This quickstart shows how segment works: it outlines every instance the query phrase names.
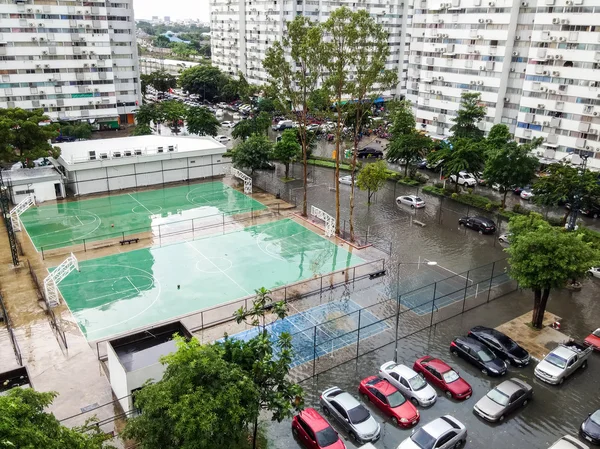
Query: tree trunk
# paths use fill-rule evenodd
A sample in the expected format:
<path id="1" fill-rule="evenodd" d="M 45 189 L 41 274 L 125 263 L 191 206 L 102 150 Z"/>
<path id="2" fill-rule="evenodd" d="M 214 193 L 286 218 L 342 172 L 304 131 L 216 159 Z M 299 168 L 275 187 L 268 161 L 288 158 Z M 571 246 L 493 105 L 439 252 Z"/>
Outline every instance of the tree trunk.
<path id="1" fill-rule="evenodd" d="M 543 325 L 543 321 L 548 299 L 549 298 L 550 288 L 546 288 L 542 289 L 534 289 L 534 306 L 532 323 L 533 327 L 538 329 L 542 329 Z"/>
<path id="2" fill-rule="evenodd" d="M 408 170 L 409 166 L 408 161 L 404 161 L 406 162 L 405 167 L 405 177 L 409 176 L 408 175 Z"/>
<path id="3" fill-rule="evenodd" d="M 458 193 L 459 188 L 458 179 L 458 174 L 456 174 L 455 191 L 455 193 Z"/>
<path id="4" fill-rule="evenodd" d="M 502 200 L 502 209 L 505 209 L 506 207 L 506 198 L 508 193 L 508 189 L 505 189 L 504 192 Z"/>
<path id="5" fill-rule="evenodd" d="M 284 164 L 285 166 L 285 177 L 287 181 L 289 178 L 289 169 L 290 163 L 288 162 Z"/>
<path id="6" fill-rule="evenodd" d="M 303 192 L 302 215 L 303 217 L 307 217 L 307 182 L 308 164 L 307 159 L 308 145 L 306 127 L 307 106 L 306 103 L 306 91 L 304 91 L 304 99 L 302 113 L 302 117 L 303 125 L 300 131 L 301 135 L 303 158 Z"/>
<path id="7" fill-rule="evenodd" d="M 256 449 L 257 447 L 257 443 L 258 425 L 258 418 L 259 420 L 258 413 L 255 419 L 253 433 L 253 449 Z"/>
<path id="8" fill-rule="evenodd" d="M 569 216 L 571 213 L 571 209 L 567 209 L 566 212 L 563 217 L 562 222 L 562 226 L 565 226 L 569 217 Z M 575 206 L 575 204 L 573 203 L 571 203 L 571 208 L 574 208 Z"/>
<path id="9" fill-rule="evenodd" d="M 360 111 L 359 102 L 356 107 L 356 121 L 354 133 L 354 142 L 352 156 L 351 186 L 350 203 L 349 223 L 350 225 L 350 241 L 354 243 L 354 224 L 353 219 L 354 205 L 355 187 L 354 183 L 357 159 L 358 141 L 358 136 L 360 128 L 360 121 L 361 115 Z"/>
<path id="10" fill-rule="evenodd" d="M 336 195 L 335 206 L 336 209 L 335 214 L 335 234 L 339 236 L 340 230 L 340 186 L 339 182 L 340 166 L 340 153 L 341 145 L 340 147 L 341 133 L 341 111 L 340 104 L 342 100 L 341 97 L 341 92 L 337 99 L 337 110 L 338 114 L 336 131 L 335 160 L 335 179 L 334 179 Z"/>
<path id="11" fill-rule="evenodd" d="M 372 194 L 371 189 L 368 189 L 368 204 L 370 207 L 371 201 L 371 200 L 373 193 Z"/>

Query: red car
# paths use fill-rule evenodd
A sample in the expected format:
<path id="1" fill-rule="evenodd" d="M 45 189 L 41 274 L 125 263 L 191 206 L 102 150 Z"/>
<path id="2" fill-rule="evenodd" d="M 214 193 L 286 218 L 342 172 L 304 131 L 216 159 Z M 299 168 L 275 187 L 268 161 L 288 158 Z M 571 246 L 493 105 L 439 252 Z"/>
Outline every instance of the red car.
<path id="1" fill-rule="evenodd" d="M 459 400 L 469 399 L 472 394 L 472 387 L 463 379 L 447 364 L 441 360 L 429 356 L 425 356 L 420 358 L 414 363 L 413 370 L 424 375 L 427 381 L 441 389 L 450 397 Z"/>
<path id="2" fill-rule="evenodd" d="M 292 431 L 295 437 L 306 447 L 310 449 L 320 449 L 324 448 L 331 449 L 346 449 L 345 445 L 336 432 L 324 418 L 313 408 L 306 408 L 292 419 Z"/>
<path id="3" fill-rule="evenodd" d="M 593 347 L 596 351 L 600 351 L 600 328 L 598 328 L 589 335 L 584 341 L 585 344 L 590 346 Z"/>
<path id="4" fill-rule="evenodd" d="M 387 415 L 391 417 L 393 424 L 407 428 L 414 426 L 420 421 L 420 414 L 413 404 L 404 397 L 400 391 L 386 380 L 376 376 L 371 376 L 361 381 L 359 388 L 359 393 L 361 393 L 366 401 L 369 401 L 375 405 Z"/>

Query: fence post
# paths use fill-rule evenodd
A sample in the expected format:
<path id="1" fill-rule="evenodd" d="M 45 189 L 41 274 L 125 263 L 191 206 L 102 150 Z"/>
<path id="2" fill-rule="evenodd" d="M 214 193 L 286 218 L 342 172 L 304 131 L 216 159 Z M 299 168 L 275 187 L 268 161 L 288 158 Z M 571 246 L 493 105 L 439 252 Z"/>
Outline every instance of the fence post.
<path id="1" fill-rule="evenodd" d="M 463 301 L 462 313 L 464 313 L 465 309 L 465 308 L 467 293 L 469 279 L 470 269 L 467 273 L 464 292 Z"/>
<path id="2" fill-rule="evenodd" d="M 122 233 L 122 240 L 124 241 L 125 240 L 124 235 L 124 230 Z M 160 230 L 160 226 L 159 224 L 159 228 Z"/>
<path id="3" fill-rule="evenodd" d="M 313 377 L 314 377 L 316 373 L 317 347 L 317 326 L 314 326 L 313 337 Z"/>
<path id="4" fill-rule="evenodd" d="M 203 313 L 201 310 L 201 329 L 204 329 L 204 324 Z"/>
<path id="5" fill-rule="evenodd" d="M 226 214 L 222 213 L 222 222 L 223 230 L 223 234 L 225 234 L 225 215 Z M 252 217 L 252 213 L 251 211 L 251 215 Z"/>
<path id="6" fill-rule="evenodd" d="M 86 249 L 86 243 L 84 238 L 83 240 L 84 252 L 88 251 Z"/>
<path id="7" fill-rule="evenodd" d="M 433 316 L 435 304 L 435 299 L 437 288 L 437 283 L 438 282 L 434 283 L 434 288 L 432 304 L 431 314 L 431 318 L 430 327 L 433 326 Z"/>
<path id="8" fill-rule="evenodd" d="M 359 309 L 358 323 L 357 336 L 357 347 L 356 356 L 358 359 L 359 353 L 360 333 L 361 323 L 361 313 L 362 309 Z"/>
<path id="9" fill-rule="evenodd" d="M 394 362 L 398 363 L 397 362 L 398 358 L 398 348 L 399 326 L 399 321 L 401 302 L 401 295 L 398 295 L 397 300 L 396 322 L 395 341 L 394 358 Z"/>
<path id="10" fill-rule="evenodd" d="M 365 244 L 366 244 L 370 243 L 368 241 L 369 232 L 370 228 L 370 224 L 367 228 L 365 238 Z"/>
<path id="11" fill-rule="evenodd" d="M 41 251 L 43 260 L 45 260 L 44 252 L 44 248 L 42 247 L 41 246 Z"/>
<path id="12" fill-rule="evenodd" d="M 492 272 L 490 278 L 490 282 L 488 290 L 488 296 L 487 301 L 489 304 L 490 299 L 491 291 L 494 275 L 495 266 L 496 262 L 493 262 L 492 267 Z"/>

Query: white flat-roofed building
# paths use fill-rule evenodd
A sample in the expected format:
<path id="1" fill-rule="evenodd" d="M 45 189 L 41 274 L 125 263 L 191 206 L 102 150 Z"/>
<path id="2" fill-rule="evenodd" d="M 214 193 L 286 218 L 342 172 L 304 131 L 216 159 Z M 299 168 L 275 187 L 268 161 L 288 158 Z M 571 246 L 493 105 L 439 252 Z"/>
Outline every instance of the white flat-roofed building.
<path id="1" fill-rule="evenodd" d="M 37 203 L 54 200 L 65 197 L 65 189 L 61 173 L 55 167 L 50 166 L 46 167 L 26 168 L 12 170 L 6 170 L 1 173 L 9 192 L 10 199 L 13 204 L 18 204 L 29 195 L 33 194 Z"/>
<path id="2" fill-rule="evenodd" d="M 159 136 L 144 136 L 75 142 L 60 144 L 61 156 L 54 162 L 64 174 L 67 180 L 67 187 L 75 196 L 101 192 L 111 192 L 119 190 L 171 183 L 223 175 L 230 165 L 230 160 L 222 157 L 227 147 L 209 137 L 193 137 Z"/>

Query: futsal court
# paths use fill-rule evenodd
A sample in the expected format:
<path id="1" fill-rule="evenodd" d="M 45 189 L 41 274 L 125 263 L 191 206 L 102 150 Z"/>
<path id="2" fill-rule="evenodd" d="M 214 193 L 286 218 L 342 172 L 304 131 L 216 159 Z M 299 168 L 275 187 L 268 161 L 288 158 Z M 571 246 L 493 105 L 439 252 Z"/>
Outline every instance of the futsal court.
<path id="1" fill-rule="evenodd" d="M 271 289 L 363 263 L 361 259 L 291 219 L 285 219 L 245 228 L 239 231 L 158 247 L 141 249 L 80 262 L 80 271 L 72 271 L 58 286 L 62 295 L 87 339 L 93 341 L 187 314 L 251 295 L 260 287 Z"/>
<path id="2" fill-rule="evenodd" d="M 378 318 L 367 310 L 361 310 L 359 322 L 359 311 L 363 308 L 349 299 L 344 299 L 323 304 L 301 312 L 294 309 L 293 303 L 289 304 L 289 315 L 285 319 L 276 321 L 266 326 L 271 339 L 275 341 L 281 333 L 288 332 L 292 337 L 292 343 L 294 351 L 291 367 L 297 366 L 312 361 L 315 357 L 319 358 L 335 351 L 351 345 L 356 345 L 358 339 L 362 340 L 378 334 L 387 329 L 388 325 L 384 322 L 379 322 Z M 246 341 L 254 337 L 260 332 L 260 328 L 254 328 L 231 336 L 231 338 Z"/>
<path id="3" fill-rule="evenodd" d="M 21 215 L 21 220 L 37 250 L 46 250 L 81 244 L 83 240 L 92 241 L 146 232 L 165 225 L 177 229 L 177 223 L 190 223 L 197 219 L 204 220 L 208 223 L 215 221 L 220 223 L 223 214 L 229 215 L 266 209 L 264 205 L 248 196 L 220 182 L 209 182 L 201 184 L 189 185 L 135 192 L 41 206 L 30 208 Z"/>

